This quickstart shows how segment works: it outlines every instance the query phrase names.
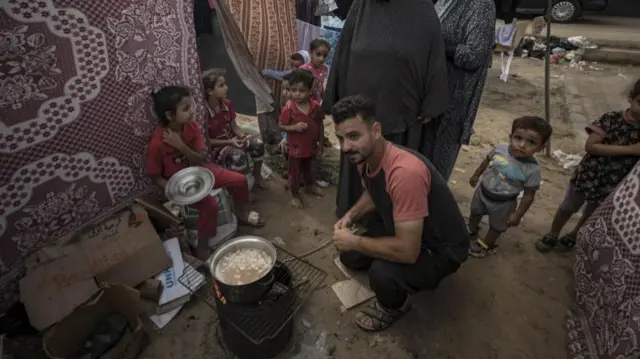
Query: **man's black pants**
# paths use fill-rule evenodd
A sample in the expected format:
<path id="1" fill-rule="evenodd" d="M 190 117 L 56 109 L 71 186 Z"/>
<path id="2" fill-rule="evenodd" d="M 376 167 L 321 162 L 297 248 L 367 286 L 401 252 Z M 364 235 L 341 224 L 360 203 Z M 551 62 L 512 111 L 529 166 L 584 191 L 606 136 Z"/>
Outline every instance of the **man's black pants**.
<path id="1" fill-rule="evenodd" d="M 369 284 L 381 305 L 390 309 L 396 309 L 402 307 L 409 294 L 422 290 L 431 290 L 436 289 L 442 279 L 457 271 L 460 264 L 450 259 L 435 255 L 425 249 L 414 264 L 395 263 L 379 259 L 369 257 L 359 252 L 345 252 L 340 255 L 341 262 L 348 268 L 355 270 L 368 270 Z"/>

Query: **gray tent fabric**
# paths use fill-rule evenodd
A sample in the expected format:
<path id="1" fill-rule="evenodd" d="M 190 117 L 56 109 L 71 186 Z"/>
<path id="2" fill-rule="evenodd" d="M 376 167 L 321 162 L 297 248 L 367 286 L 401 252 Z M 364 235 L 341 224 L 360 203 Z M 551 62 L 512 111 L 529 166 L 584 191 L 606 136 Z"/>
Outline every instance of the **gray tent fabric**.
<path id="1" fill-rule="evenodd" d="M 272 104 L 274 101 L 270 87 L 261 74 L 261 70 L 257 68 L 240 29 L 233 18 L 228 6 L 227 0 L 217 0 L 216 10 L 218 14 L 218 19 L 220 23 L 225 46 L 230 58 L 242 80 L 249 90 L 254 93 L 257 99 L 266 104 Z"/>
<path id="2" fill-rule="evenodd" d="M 225 46 L 221 26 L 215 11 L 212 16 L 212 29 L 211 33 L 203 33 L 198 36 L 197 41 L 198 52 L 200 60 L 200 66 L 203 71 L 207 69 L 216 68 L 222 68 L 226 69 L 227 73 L 225 77 L 229 86 L 228 98 L 233 102 L 235 110 L 239 113 L 255 115 L 256 111 L 255 95 L 247 88 L 235 67 Z"/>

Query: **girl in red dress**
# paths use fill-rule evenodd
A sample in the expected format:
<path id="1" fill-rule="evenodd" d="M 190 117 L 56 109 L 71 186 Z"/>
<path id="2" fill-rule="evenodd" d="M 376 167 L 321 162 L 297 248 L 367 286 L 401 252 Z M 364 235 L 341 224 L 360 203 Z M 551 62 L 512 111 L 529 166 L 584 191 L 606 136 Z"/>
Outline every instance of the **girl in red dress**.
<path id="1" fill-rule="evenodd" d="M 224 187 L 230 194 L 233 200 L 237 218 L 239 223 L 261 228 L 264 224 L 264 220 L 258 215 L 249 216 L 245 208 L 249 198 L 249 192 L 246 178 L 242 174 L 220 168 L 214 165 L 206 164 L 204 153 L 206 146 L 200 127 L 194 120 L 194 102 L 191 90 L 181 86 L 166 86 L 153 94 L 154 109 L 160 124 L 153 132 L 149 141 L 147 156 L 147 172 L 160 188 L 164 188 L 172 175 L 189 166 L 203 166 L 210 170 L 215 176 L 215 188 Z M 196 253 L 200 259 L 206 260 L 209 256 L 208 239 L 213 237 L 217 234 L 218 202 L 213 196 L 208 196 L 193 206 L 201 213 L 197 221 L 198 241 Z"/>

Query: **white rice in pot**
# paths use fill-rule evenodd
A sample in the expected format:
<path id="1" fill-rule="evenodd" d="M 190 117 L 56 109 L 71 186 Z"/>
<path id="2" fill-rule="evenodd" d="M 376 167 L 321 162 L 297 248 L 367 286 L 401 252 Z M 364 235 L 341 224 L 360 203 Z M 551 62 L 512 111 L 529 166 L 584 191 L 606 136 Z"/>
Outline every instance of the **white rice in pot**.
<path id="1" fill-rule="evenodd" d="M 237 286 L 251 283 L 256 281 L 263 277 L 270 269 L 273 265 L 272 260 L 268 254 L 263 250 L 254 248 L 242 248 L 226 254 L 221 258 L 215 269 L 215 277 L 224 284 Z"/>

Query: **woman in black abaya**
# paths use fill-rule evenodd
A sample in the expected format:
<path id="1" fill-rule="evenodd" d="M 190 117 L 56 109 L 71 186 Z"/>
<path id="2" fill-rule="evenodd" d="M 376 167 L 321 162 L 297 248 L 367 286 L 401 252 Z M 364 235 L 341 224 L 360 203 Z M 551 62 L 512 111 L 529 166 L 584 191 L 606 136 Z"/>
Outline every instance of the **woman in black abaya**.
<path id="1" fill-rule="evenodd" d="M 382 127 L 385 138 L 397 144 L 418 150 L 424 142 L 432 141 L 435 134 L 431 120 L 446 112 L 449 96 L 444 42 L 438 17 L 431 1 L 419 0 L 355 0 L 351 6 L 335 52 L 326 87 L 323 106 L 325 112 L 330 113 L 331 108 L 339 99 L 352 95 L 361 94 L 376 102 L 376 116 Z M 342 155 L 337 200 L 337 216 L 342 217 L 361 195 L 362 189 L 356 166 Z"/>

